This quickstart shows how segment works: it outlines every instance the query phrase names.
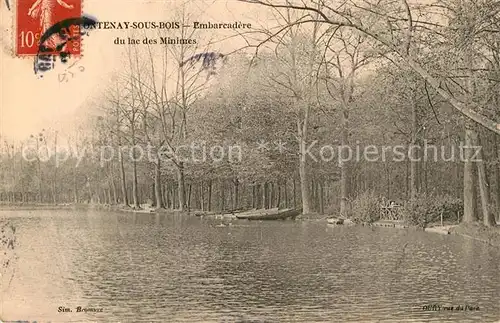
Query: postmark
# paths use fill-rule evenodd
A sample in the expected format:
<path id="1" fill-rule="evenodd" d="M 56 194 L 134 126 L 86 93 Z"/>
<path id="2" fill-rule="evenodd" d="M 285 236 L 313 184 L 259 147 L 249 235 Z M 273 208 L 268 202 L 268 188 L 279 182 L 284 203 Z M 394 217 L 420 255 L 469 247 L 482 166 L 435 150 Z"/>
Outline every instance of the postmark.
<path id="1" fill-rule="evenodd" d="M 58 51 L 66 51 L 74 55 L 81 54 L 80 32 L 78 28 L 61 29 L 56 33 L 53 32 L 54 26 L 63 21 L 72 18 L 77 18 L 81 17 L 82 11 L 82 4 L 81 0 L 17 0 L 16 5 L 15 53 L 17 57 L 30 56 L 36 56 L 40 50 L 45 52 L 45 54 L 54 54 L 62 44 L 64 46 Z"/>
<path id="2" fill-rule="evenodd" d="M 58 58 L 64 64 L 68 62 L 72 56 L 80 59 L 81 51 L 74 52 L 70 49 L 75 47 L 71 45 L 73 41 L 77 40 L 81 45 L 81 37 L 88 34 L 87 30 L 96 24 L 97 20 L 94 18 L 84 14 L 82 17 L 65 19 L 53 25 L 42 35 L 37 53 L 34 60 L 34 72 L 43 78 L 43 73 L 53 69 Z M 46 42 L 53 36 L 59 37 L 59 41 L 53 44 Z M 71 29 L 73 32 L 69 34 L 66 32 Z M 70 67 L 74 65 L 73 63 Z"/>

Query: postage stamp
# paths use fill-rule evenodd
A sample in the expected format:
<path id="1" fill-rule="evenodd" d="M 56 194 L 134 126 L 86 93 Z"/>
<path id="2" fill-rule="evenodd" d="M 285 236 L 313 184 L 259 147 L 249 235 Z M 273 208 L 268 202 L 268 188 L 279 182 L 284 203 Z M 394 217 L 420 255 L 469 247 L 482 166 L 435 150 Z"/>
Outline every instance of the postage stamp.
<path id="1" fill-rule="evenodd" d="M 63 51 L 73 55 L 79 55 L 81 52 L 81 43 L 80 26 L 76 25 L 66 25 L 60 23 L 68 19 L 81 17 L 82 11 L 82 0 L 18 0 L 16 3 L 16 17 L 15 42 L 16 56 L 34 56 L 38 54 L 42 51 L 46 54 L 55 54 Z"/>

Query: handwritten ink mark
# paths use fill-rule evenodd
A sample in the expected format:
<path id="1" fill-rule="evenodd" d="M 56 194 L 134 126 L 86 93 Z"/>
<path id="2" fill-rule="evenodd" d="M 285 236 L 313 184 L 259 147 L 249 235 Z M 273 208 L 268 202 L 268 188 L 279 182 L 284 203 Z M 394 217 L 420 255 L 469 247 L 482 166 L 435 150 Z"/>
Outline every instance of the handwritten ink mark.
<path id="1" fill-rule="evenodd" d="M 66 72 L 70 74 L 72 79 L 74 77 L 74 73 L 72 73 L 70 69 L 74 66 L 77 65 L 75 64 L 81 60 L 79 58 L 78 60 L 74 62 L 66 69 L 64 73 L 58 75 L 58 79 L 61 84 L 64 80 L 66 82 L 70 81 L 68 80 Z M 82 66 L 78 66 L 79 71 L 82 72 L 86 69 Z"/>

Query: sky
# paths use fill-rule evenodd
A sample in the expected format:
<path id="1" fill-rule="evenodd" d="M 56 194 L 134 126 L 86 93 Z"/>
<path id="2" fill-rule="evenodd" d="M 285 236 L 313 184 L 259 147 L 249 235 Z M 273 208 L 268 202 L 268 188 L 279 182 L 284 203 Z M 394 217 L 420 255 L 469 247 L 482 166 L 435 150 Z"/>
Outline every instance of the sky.
<path id="1" fill-rule="evenodd" d="M 1 57 L 1 76 L 0 135 L 11 140 L 22 140 L 42 129 L 51 129 L 64 132 L 69 131 L 88 113 L 89 106 L 102 90 L 109 84 L 111 75 L 123 67 L 121 59 L 124 47 L 112 43 L 117 36 L 126 36 L 126 31 L 114 30 L 96 30 L 84 37 L 83 44 L 84 55 L 71 70 L 73 77 L 66 71 L 63 64 L 57 64 L 55 69 L 44 74 L 42 79 L 35 75 L 33 69 L 33 58 L 20 58 L 12 55 L 14 16 L 14 11 L 9 11 L 2 0 L 1 5 L 2 48 Z M 183 1 L 115 0 L 83 0 L 83 12 L 95 17 L 100 21 L 172 21 L 175 9 Z M 223 22 L 240 21 L 244 23 L 252 23 L 254 27 L 261 21 L 265 21 L 268 17 L 261 7 L 232 0 L 190 0 L 188 4 L 188 13 L 200 21 Z M 222 52 L 229 52 L 244 45 L 244 40 L 240 37 L 225 41 L 213 46 Z M 224 35 L 216 31 L 210 31 L 215 38 L 224 38 Z M 59 82 L 64 73 L 68 77 L 68 81 Z M 65 0 L 69 3 L 76 0 Z"/>

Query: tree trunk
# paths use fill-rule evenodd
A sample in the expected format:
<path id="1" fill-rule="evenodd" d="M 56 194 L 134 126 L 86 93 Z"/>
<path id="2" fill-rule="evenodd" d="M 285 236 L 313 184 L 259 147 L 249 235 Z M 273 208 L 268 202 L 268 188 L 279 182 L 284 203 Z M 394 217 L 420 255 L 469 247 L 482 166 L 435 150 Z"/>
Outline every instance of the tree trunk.
<path id="1" fill-rule="evenodd" d="M 116 185 L 114 177 L 113 167 L 111 164 L 111 174 L 110 183 L 112 191 L 113 197 L 113 202 L 115 205 L 118 204 L 118 200 L 117 191 Z"/>
<path id="2" fill-rule="evenodd" d="M 386 184 L 387 185 L 386 189 L 387 189 L 386 195 L 388 199 L 391 199 L 391 169 L 390 169 L 388 161 L 385 162 Z"/>
<path id="3" fill-rule="evenodd" d="M 424 182 L 424 184 L 425 194 L 429 194 L 428 181 L 428 164 L 425 160 L 421 162 L 423 170 Z"/>
<path id="4" fill-rule="evenodd" d="M 165 195 L 165 204 L 166 208 L 170 209 L 172 208 L 171 203 L 170 194 L 170 190 L 169 181 L 167 181 L 165 185 L 164 193 Z"/>
<path id="5" fill-rule="evenodd" d="M 312 203 L 311 207 L 311 211 L 313 211 L 314 212 L 318 210 L 317 197 L 316 199 L 317 191 L 316 183 L 314 179 L 314 177 L 311 181 L 310 191 L 311 197 L 311 203 Z"/>
<path id="6" fill-rule="evenodd" d="M 185 181 L 184 170 L 184 166 L 183 162 L 179 162 L 179 164 L 177 168 L 178 176 L 178 192 L 179 206 L 179 210 L 182 211 L 185 209 Z"/>
<path id="7" fill-rule="evenodd" d="M 306 214 L 311 213 L 310 193 L 309 190 L 309 178 L 307 170 L 306 150 L 306 142 L 302 137 L 300 140 L 300 152 L 299 169 L 300 183 L 302 202 L 303 213 Z"/>
<path id="8" fill-rule="evenodd" d="M 296 193 L 296 185 L 295 176 L 293 179 L 293 205 L 295 209 L 297 208 Z"/>
<path id="9" fill-rule="evenodd" d="M 191 182 L 188 186 L 187 202 L 187 206 L 186 204 L 188 210 L 191 210 L 192 204 L 191 206 L 192 198 L 192 185 Z"/>
<path id="10" fill-rule="evenodd" d="M 411 146 L 413 146 L 411 151 L 410 168 L 410 196 L 412 199 L 416 197 L 419 191 L 419 171 L 419 149 L 414 146 L 419 146 L 418 133 L 419 128 L 418 111 L 418 106 L 415 98 L 412 94 L 412 109 L 411 113 L 412 117 Z"/>
<path id="11" fill-rule="evenodd" d="M 277 189 L 276 181 L 275 183 L 274 181 L 270 183 L 270 197 L 269 202 L 270 200 L 269 207 L 270 209 L 274 207 L 275 207 L 275 205 L 277 197 Z"/>
<path id="12" fill-rule="evenodd" d="M 320 214 L 324 214 L 324 185 L 323 180 L 320 180 L 319 183 L 319 212 Z"/>
<path id="13" fill-rule="evenodd" d="M 284 186 L 284 196 L 285 204 L 285 208 L 289 208 L 288 190 L 288 186 L 287 185 L 288 181 L 286 180 L 285 179 Z"/>
<path id="14" fill-rule="evenodd" d="M 200 197 L 201 211 L 205 211 L 205 206 L 204 189 L 204 183 L 205 182 L 201 181 L 200 188 Z"/>
<path id="15" fill-rule="evenodd" d="M 456 188 L 455 186 L 456 193 L 456 197 L 458 198 L 462 198 L 463 196 L 463 191 L 461 190 L 462 186 L 461 188 L 460 178 L 461 178 L 460 174 L 464 172 L 462 171 L 461 173 L 460 164 L 459 162 L 455 162 L 455 175 L 457 180 L 456 181 Z"/>
<path id="16" fill-rule="evenodd" d="M 129 206 L 128 197 L 127 187 L 126 183 L 125 170 L 124 166 L 123 153 L 120 145 L 119 148 L 119 156 L 120 166 L 121 180 L 121 184 L 123 199 L 123 203 L 125 206 Z"/>
<path id="17" fill-rule="evenodd" d="M 464 159 L 464 185 L 463 192 L 464 206 L 463 221 L 467 223 L 477 221 L 476 204 L 476 179 L 474 169 L 474 164 L 472 161 L 473 153 L 474 153 L 472 148 L 473 144 L 473 140 L 474 132 L 471 122 L 467 122 L 465 132 L 465 141 L 463 153 Z"/>
<path id="18" fill-rule="evenodd" d="M 170 209 L 175 209 L 176 207 L 175 200 L 174 183 L 170 181 L 169 184 L 168 190 L 169 204 Z"/>
<path id="19" fill-rule="evenodd" d="M 240 184 L 238 179 L 236 178 L 234 182 L 234 195 L 235 199 L 234 200 L 234 204 L 233 209 L 238 209 L 240 203 L 239 198 Z"/>
<path id="20" fill-rule="evenodd" d="M 276 207 L 279 208 L 280 208 L 281 204 L 281 183 L 282 182 L 278 181 L 277 186 L 277 190 Z"/>
<path id="21" fill-rule="evenodd" d="M 493 204 L 495 208 L 497 216 L 497 220 L 500 221 L 500 160 L 498 152 L 499 148 L 500 150 L 499 139 L 498 141 L 499 136 L 493 134 L 493 156 L 492 156 L 494 164 L 493 165 L 493 169 L 491 175 L 493 180 L 492 181 L 493 184 L 491 188 L 491 193 Z"/>
<path id="22" fill-rule="evenodd" d="M 171 190 L 172 205 L 172 209 L 176 209 L 178 206 L 178 196 L 177 192 L 178 186 L 178 184 L 176 188 L 174 185 L 172 185 Z"/>
<path id="23" fill-rule="evenodd" d="M 157 158 L 155 165 L 155 177 L 154 181 L 155 187 L 155 205 L 157 209 L 165 208 L 164 207 L 162 198 L 161 181 L 161 162 L 160 158 Z"/>
<path id="24" fill-rule="evenodd" d="M 138 187 L 137 168 L 137 163 L 135 160 L 135 152 L 134 155 L 134 159 L 132 163 L 133 165 L 133 184 L 132 189 L 133 205 L 135 208 L 139 208 L 140 206 L 138 192 Z"/>
<path id="25" fill-rule="evenodd" d="M 492 226 L 496 225 L 496 222 L 494 216 L 490 211 L 489 193 L 486 173 L 483 158 L 481 142 L 476 132 L 472 132 L 472 141 L 474 146 L 479 148 L 475 148 L 472 150 L 480 149 L 480 150 L 476 160 L 475 158 L 472 162 L 476 164 L 477 168 L 481 201 L 482 208 L 483 220 L 484 225 L 488 226 Z"/>
<path id="26" fill-rule="evenodd" d="M 341 172 L 340 187 L 341 192 L 340 211 L 340 216 L 346 216 L 348 211 L 347 209 L 348 207 L 349 191 L 348 182 L 350 177 L 349 170 L 349 164 L 348 162 L 349 156 L 345 154 L 350 152 L 345 151 L 349 144 L 349 130 L 348 119 L 349 121 L 348 106 L 343 106 L 342 117 L 341 142 L 342 148 L 339 163 L 340 168 Z"/>
<path id="27" fill-rule="evenodd" d="M 105 190 L 107 197 L 107 202 L 110 206 L 112 204 L 111 189 L 109 188 L 107 189 L 105 189 Z"/>
<path id="28" fill-rule="evenodd" d="M 270 209 L 271 207 L 271 201 L 272 187 L 272 183 L 266 182 L 265 185 L 265 207 L 266 209 Z"/>
<path id="29" fill-rule="evenodd" d="M 410 176 L 410 163 L 408 159 L 409 158 L 405 158 L 405 195 L 406 199 L 409 199 L 411 194 L 410 193 L 410 180 L 409 182 Z M 366 191 L 366 186 L 365 189 Z"/>
<path id="30" fill-rule="evenodd" d="M 256 209 L 256 208 L 257 202 L 256 204 L 257 193 L 256 191 L 257 187 L 255 183 L 252 186 L 252 201 L 251 199 L 252 205 L 252 209 Z"/>
<path id="31" fill-rule="evenodd" d="M 220 211 L 223 212 L 225 208 L 225 181 L 223 180 L 221 180 L 220 185 Z"/>
<path id="32" fill-rule="evenodd" d="M 209 180 L 208 187 L 208 205 L 207 209 L 209 212 L 212 211 L 212 180 Z"/>
<path id="33" fill-rule="evenodd" d="M 93 195 L 92 185 L 90 180 L 87 176 L 87 185 L 89 197 L 89 202 L 90 204 L 93 203 L 93 197 L 94 193 Z"/>
<path id="34" fill-rule="evenodd" d="M 77 178 L 76 167 L 74 167 L 73 170 L 73 199 L 75 204 L 77 204 L 79 203 L 78 192 Z"/>
<path id="35" fill-rule="evenodd" d="M 267 188 L 267 183 L 263 183 L 265 184 L 261 185 L 261 197 L 262 209 L 266 209 L 267 207 L 266 202 L 267 198 L 266 194 Z"/>

